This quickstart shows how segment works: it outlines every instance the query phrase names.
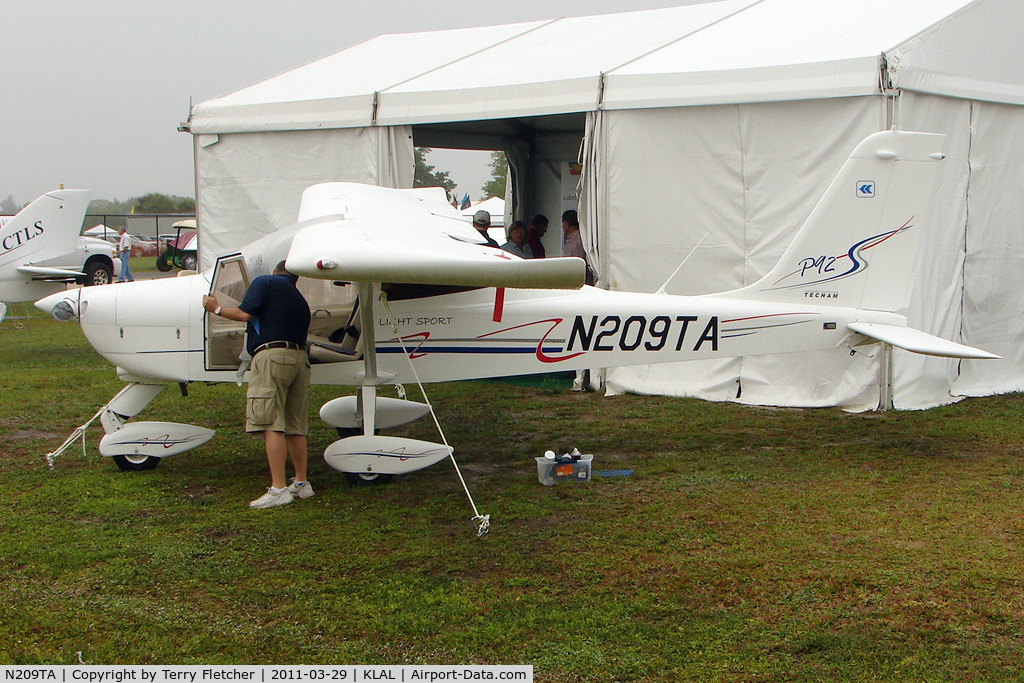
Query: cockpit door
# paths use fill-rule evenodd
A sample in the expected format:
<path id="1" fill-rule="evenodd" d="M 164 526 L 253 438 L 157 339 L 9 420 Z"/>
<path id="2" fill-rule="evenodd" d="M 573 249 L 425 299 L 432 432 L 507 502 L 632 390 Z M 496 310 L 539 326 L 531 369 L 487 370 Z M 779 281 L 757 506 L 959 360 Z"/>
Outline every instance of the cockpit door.
<path id="1" fill-rule="evenodd" d="M 210 370 L 236 370 L 242 362 L 240 357 L 243 351 L 246 327 L 245 323 L 233 321 L 207 312 L 204 317 L 204 347 L 205 369 Z M 237 307 L 244 297 L 250 282 L 242 254 L 233 254 L 218 259 L 215 265 L 211 286 L 211 294 L 215 296 L 222 307 Z"/>

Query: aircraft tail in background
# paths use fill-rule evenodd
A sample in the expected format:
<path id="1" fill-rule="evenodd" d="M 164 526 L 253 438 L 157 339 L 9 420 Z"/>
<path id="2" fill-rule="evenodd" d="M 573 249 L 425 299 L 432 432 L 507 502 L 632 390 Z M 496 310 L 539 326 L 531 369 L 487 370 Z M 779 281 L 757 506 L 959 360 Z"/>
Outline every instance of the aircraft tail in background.
<path id="1" fill-rule="evenodd" d="M 17 267 L 29 267 L 33 264 L 70 253 L 74 250 L 91 195 L 89 190 L 62 190 L 47 192 L 28 205 L 23 210 L 0 226 L 0 280 L 14 277 Z"/>

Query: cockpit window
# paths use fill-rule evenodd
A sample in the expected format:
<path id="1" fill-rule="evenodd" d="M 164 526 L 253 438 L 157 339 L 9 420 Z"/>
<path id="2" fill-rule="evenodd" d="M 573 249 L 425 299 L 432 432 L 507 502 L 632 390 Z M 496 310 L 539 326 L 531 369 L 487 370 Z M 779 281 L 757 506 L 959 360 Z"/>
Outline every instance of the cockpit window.
<path id="1" fill-rule="evenodd" d="M 483 288 L 479 287 L 448 285 L 436 285 L 393 283 L 386 283 L 381 286 L 390 301 L 396 301 L 418 299 L 470 291 Z"/>

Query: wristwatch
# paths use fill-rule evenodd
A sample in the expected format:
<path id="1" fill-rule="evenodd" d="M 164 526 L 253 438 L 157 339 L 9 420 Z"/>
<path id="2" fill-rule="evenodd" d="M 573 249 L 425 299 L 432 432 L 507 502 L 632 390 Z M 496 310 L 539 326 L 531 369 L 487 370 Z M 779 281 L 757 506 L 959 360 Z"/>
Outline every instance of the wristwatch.
<path id="1" fill-rule="evenodd" d="M 213 312 L 215 316 L 216 315 L 219 316 L 221 312 L 221 306 L 217 306 L 214 310 Z"/>

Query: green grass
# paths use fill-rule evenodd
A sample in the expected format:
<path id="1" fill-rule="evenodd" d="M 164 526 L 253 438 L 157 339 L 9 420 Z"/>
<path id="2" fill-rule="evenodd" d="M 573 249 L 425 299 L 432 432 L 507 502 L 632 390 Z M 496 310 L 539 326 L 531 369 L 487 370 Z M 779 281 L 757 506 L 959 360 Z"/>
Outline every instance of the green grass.
<path id="1" fill-rule="evenodd" d="M 1024 398 L 1016 395 L 977 399 L 922 412 L 849 415 L 837 410 L 779 410 L 657 397 L 602 397 L 546 387 L 480 381 L 427 387 L 481 512 L 492 515 L 491 533 L 477 540 L 469 505 L 448 462 L 398 479 L 390 486 L 354 490 L 318 456 L 334 437 L 314 413 L 337 389 L 316 386 L 311 404 L 311 474 L 317 496 L 274 511 L 252 511 L 245 506 L 268 482 L 261 446 L 241 433 L 242 391 L 232 385 L 191 385 L 188 399 L 170 387 L 138 419 L 190 422 L 219 430 L 216 439 L 149 472 L 122 473 L 95 452 L 102 429 L 90 428 L 85 457 L 78 447 L 60 458 L 51 472 L 43 457 L 121 388 L 113 370 L 88 347 L 76 325 L 55 323 L 27 306 L 12 305 L 0 335 L 0 663 L 74 663 L 76 651 L 89 663 L 351 663 L 372 664 L 533 663 L 538 681 L 946 681 L 1019 680 L 1024 647 L 1024 461 L 1022 457 Z M 533 457 L 575 446 L 594 454 L 596 469 L 634 469 L 634 476 L 540 487 Z M 436 441 L 428 419 L 396 431 Z"/>

